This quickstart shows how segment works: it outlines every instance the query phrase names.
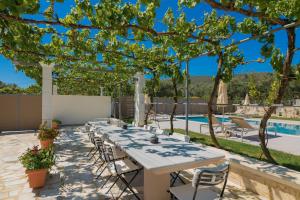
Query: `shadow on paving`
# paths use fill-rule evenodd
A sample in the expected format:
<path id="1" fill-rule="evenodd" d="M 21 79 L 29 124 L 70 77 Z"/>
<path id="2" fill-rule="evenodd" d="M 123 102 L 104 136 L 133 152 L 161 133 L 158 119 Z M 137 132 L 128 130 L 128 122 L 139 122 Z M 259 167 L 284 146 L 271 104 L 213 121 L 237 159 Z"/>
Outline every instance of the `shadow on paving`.
<path id="1" fill-rule="evenodd" d="M 98 189 L 100 185 L 96 179 L 95 181 L 95 176 L 92 172 L 92 162 L 88 162 L 86 155 L 90 149 L 88 146 L 89 145 L 87 135 L 83 133 L 77 132 L 75 127 L 67 127 L 61 130 L 61 134 L 60 135 L 55 142 L 55 146 L 56 164 L 51 171 L 48 177 L 46 185 L 44 188 L 34 190 L 36 197 L 40 197 L 42 199 L 92 199 L 112 199 L 108 196 L 103 195 Z"/>
<path id="2" fill-rule="evenodd" d="M 243 138 L 244 139 L 251 141 L 260 142 L 259 136 L 257 135 L 248 135 L 250 136 L 244 135 Z M 272 134 L 268 134 L 266 137 L 269 139 L 267 140 L 278 138 L 282 137 L 281 136 Z M 241 136 L 239 135 L 235 136 L 238 138 L 241 138 Z"/>
<path id="3" fill-rule="evenodd" d="M 96 171 L 100 163 L 98 162 L 94 165 L 96 159 L 89 160 L 87 155 L 91 148 L 87 133 L 82 133 L 73 127 L 66 127 L 62 132 L 60 136 L 55 143 L 55 147 L 57 158 L 57 163 L 56 170 L 60 172 L 59 185 L 60 183 L 58 199 L 95 199 L 99 200 L 114 199 L 119 196 L 125 185 L 120 182 L 118 182 L 108 194 L 105 194 L 114 181 L 112 178 L 102 189 L 101 187 L 106 180 L 107 171 L 98 179 L 96 179 L 97 175 Z M 134 200 L 136 198 L 127 191 L 122 195 L 122 199 Z M 133 186 L 140 186 L 142 178 L 142 173 L 140 173 L 140 177 L 133 184 Z M 130 179 L 130 176 L 126 178 Z"/>

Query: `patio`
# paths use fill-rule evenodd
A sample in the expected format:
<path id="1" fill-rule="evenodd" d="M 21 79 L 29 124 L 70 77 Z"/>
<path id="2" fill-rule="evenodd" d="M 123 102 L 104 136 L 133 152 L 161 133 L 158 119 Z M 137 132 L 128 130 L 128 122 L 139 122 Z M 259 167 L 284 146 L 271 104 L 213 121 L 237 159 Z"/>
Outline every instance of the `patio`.
<path id="1" fill-rule="evenodd" d="M 300 25 L 299 4 L 296 0 L 282 0 L 267 2 L 254 0 L 238 1 L 205 0 L 151 1 L 140 0 L 92 1 L 87 0 L 15 1 L 0 1 L 0 55 L 0 61 L 4 69 L 0 77 L 0 119 L 0 199 L 123 199 L 168 200 L 174 197 L 179 200 L 239 199 L 300 200 L 300 123 L 300 111 L 296 99 L 300 99 L 299 30 Z M 189 114 L 207 114 L 205 128 L 196 121 L 189 121 Z M 124 105 L 123 96 L 130 96 L 134 101 L 129 109 L 131 116 L 123 115 Z M 162 103 L 154 100 L 166 96 L 169 112 L 156 112 Z M 219 123 L 216 115 L 231 115 L 229 128 L 224 128 L 225 122 Z M 165 115 L 161 126 L 152 124 L 158 114 Z M 174 119 L 178 113 L 184 114 L 186 121 Z M 251 126 L 245 118 L 259 117 Z M 279 123 L 268 123 L 271 118 L 276 119 Z M 288 123 L 281 123 L 281 119 L 293 121 Z M 221 125 L 222 132 L 213 129 Z M 194 102 L 194 97 L 198 98 L 199 102 Z M 182 104 L 182 112 L 177 111 Z M 154 114 L 153 120 L 147 117 Z"/>
<path id="2" fill-rule="evenodd" d="M 23 169 L 17 158 L 24 150 L 34 144 L 39 144 L 34 132 L 20 133 L 13 133 L 1 136 L 0 145 L 0 163 L 3 169 L 0 173 L 0 199 L 111 199 L 118 195 L 122 186 L 114 187 L 111 193 L 104 195 L 107 188 L 100 189 L 102 179 L 96 180 L 95 170 L 97 166 L 92 166 L 93 161 L 88 161 L 86 156 L 91 146 L 89 142 L 87 134 L 81 133 L 77 127 L 65 127 L 62 131 L 61 135 L 55 143 L 56 147 L 57 163 L 55 167 L 51 170 L 50 175 L 44 188 L 32 191 L 28 186 L 27 179 Z M 260 199 L 258 196 L 250 192 L 246 192 L 235 185 L 229 182 L 225 191 L 225 199 Z M 142 183 L 143 177 L 138 177 L 137 182 L 133 184 L 142 196 Z M 122 199 L 134 199 L 129 193 Z M 186 171 L 185 176 L 191 179 L 191 175 Z"/>

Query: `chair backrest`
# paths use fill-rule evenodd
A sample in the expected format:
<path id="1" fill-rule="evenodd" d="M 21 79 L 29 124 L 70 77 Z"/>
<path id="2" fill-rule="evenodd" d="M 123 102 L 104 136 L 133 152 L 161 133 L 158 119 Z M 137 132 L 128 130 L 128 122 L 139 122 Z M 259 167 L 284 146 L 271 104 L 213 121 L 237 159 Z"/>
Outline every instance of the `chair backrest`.
<path id="1" fill-rule="evenodd" d="M 184 137 L 184 141 L 190 143 L 190 138 L 191 140 L 190 136 L 186 135 Z"/>
<path id="2" fill-rule="evenodd" d="M 220 125 L 221 124 L 215 115 L 212 115 L 212 124 L 215 125 Z M 207 115 L 203 115 L 207 117 L 209 116 Z"/>
<path id="3" fill-rule="evenodd" d="M 102 139 L 100 140 L 103 142 L 99 143 L 101 146 L 102 154 L 103 152 L 106 161 L 109 162 L 114 162 L 116 159 L 117 152 L 115 151 L 117 151 L 117 147 L 113 145 L 106 145 L 104 144 L 104 140 Z"/>
<path id="4" fill-rule="evenodd" d="M 104 153 L 105 153 L 104 140 L 101 138 L 100 138 L 96 140 L 95 143 L 97 149 L 99 154 L 99 158 L 100 158 L 106 162 L 108 162 L 108 160 Z"/>
<path id="5" fill-rule="evenodd" d="M 91 142 L 91 143 L 95 144 L 95 140 L 94 142 L 95 137 L 95 133 L 93 132 L 89 132 L 88 135 Z"/>
<path id="6" fill-rule="evenodd" d="M 240 127 L 238 128 L 250 129 L 254 129 L 244 118 L 238 117 L 229 117 L 232 121 L 234 123 Z"/>
<path id="7" fill-rule="evenodd" d="M 85 131 L 88 132 L 90 132 L 91 124 L 90 123 L 86 123 L 84 127 L 85 127 Z"/>
<path id="8" fill-rule="evenodd" d="M 101 129 L 100 128 L 96 128 L 94 132 L 98 134 L 98 135 L 102 135 Z"/>
<path id="9" fill-rule="evenodd" d="M 220 195 L 220 196 L 224 196 L 223 195 L 226 185 L 229 172 L 229 163 L 227 162 L 221 164 L 216 167 L 210 168 L 202 168 L 198 169 L 194 175 L 192 182 L 192 186 L 195 188 L 193 198 L 193 200 L 195 199 L 197 195 L 198 187 L 202 185 L 203 186 L 212 186 L 217 185 L 223 182 L 224 182 L 222 191 Z"/>
<path id="10" fill-rule="evenodd" d="M 153 128 L 154 127 L 149 125 L 146 127 L 146 131 L 147 130 L 151 131 Z"/>
<path id="11" fill-rule="evenodd" d="M 117 173 L 119 172 L 115 161 L 117 160 L 115 159 L 116 157 L 114 152 L 116 151 L 112 148 L 115 148 L 111 146 L 106 146 L 104 149 L 104 153 L 103 151 L 105 159 L 108 163 L 112 163 L 115 171 Z"/>

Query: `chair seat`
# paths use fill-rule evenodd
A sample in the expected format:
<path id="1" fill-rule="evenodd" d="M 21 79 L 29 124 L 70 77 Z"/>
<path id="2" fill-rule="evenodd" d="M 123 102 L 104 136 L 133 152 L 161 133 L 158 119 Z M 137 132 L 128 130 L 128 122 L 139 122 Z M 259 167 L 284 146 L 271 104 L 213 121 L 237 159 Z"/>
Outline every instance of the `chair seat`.
<path id="1" fill-rule="evenodd" d="M 193 184 L 187 184 L 185 185 L 178 186 L 176 187 L 172 187 L 170 188 L 170 192 L 179 200 L 192 200 L 193 198 L 194 193 L 195 189 L 192 185 Z M 219 197 L 218 193 L 212 190 L 212 187 L 206 187 L 200 186 L 199 185 L 198 190 L 195 200 L 214 200 L 219 198 Z"/>
<path id="2" fill-rule="evenodd" d="M 127 157 L 127 154 L 123 151 L 117 148 L 114 148 L 115 159 L 117 160 L 120 159 Z"/>
<path id="3" fill-rule="evenodd" d="M 119 160 L 115 161 L 116 168 L 117 172 L 116 173 L 113 163 L 111 163 L 110 167 L 109 165 L 109 169 L 112 174 L 117 174 L 115 173 L 122 174 L 126 173 L 137 170 L 140 168 L 138 166 L 134 164 L 131 160 L 127 159 L 122 159 L 124 160 Z"/>

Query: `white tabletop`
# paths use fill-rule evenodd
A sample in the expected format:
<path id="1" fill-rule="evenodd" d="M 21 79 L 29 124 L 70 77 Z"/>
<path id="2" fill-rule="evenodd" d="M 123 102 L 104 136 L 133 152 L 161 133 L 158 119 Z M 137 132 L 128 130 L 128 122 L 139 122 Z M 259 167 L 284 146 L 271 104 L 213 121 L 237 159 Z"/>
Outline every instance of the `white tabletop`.
<path id="1" fill-rule="evenodd" d="M 108 136 L 109 139 L 127 153 L 131 157 L 148 170 L 152 170 L 158 173 L 166 173 L 200 166 L 220 161 L 224 159 L 224 155 L 209 150 L 204 146 L 197 145 L 179 140 L 170 136 L 158 135 L 159 140 L 159 144 L 153 144 L 150 142 L 150 138 L 154 134 L 142 128 L 129 126 L 127 130 L 114 126 L 109 125 L 105 122 L 99 122 L 97 126 L 102 133 Z"/>

